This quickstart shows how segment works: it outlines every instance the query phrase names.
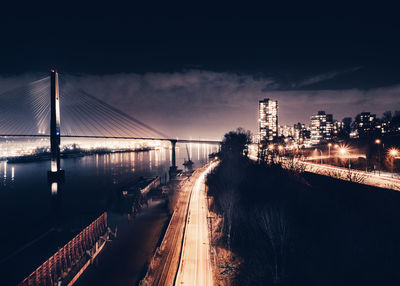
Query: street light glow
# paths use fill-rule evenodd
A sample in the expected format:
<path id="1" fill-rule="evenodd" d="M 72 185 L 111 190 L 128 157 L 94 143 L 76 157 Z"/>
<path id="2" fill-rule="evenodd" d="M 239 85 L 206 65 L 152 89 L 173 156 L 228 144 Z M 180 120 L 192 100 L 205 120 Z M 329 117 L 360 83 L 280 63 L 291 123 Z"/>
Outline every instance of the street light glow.
<path id="1" fill-rule="evenodd" d="M 345 155 L 347 153 L 347 149 L 343 147 L 342 146 L 339 150 L 339 151 L 341 155 Z"/>
<path id="2" fill-rule="evenodd" d="M 380 139 L 376 139 L 375 142 L 376 144 L 380 144 L 381 142 L 381 140 Z"/>
<path id="3" fill-rule="evenodd" d="M 396 149 L 396 148 L 392 148 L 389 150 L 389 154 L 393 157 L 397 156 L 399 154 L 399 150 Z"/>

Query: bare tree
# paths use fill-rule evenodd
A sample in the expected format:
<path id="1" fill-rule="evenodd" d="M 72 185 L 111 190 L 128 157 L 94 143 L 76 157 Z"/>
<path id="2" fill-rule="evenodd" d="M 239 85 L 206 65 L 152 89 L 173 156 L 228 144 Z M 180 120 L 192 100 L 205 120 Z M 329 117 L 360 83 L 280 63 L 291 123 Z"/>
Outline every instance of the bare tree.
<path id="1" fill-rule="evenodd" d="M 326 169 L 325 171 L 325 175 L 326 175 L 333 178 L 339 179 L 343 179 L 343 172 L 338 170 L 330 169 Z"/>
<path id="2" fill-rule="evenodd" d="M 232 249 L 231 248 L 232 226 L 234 212 L 234 208 L 236 201 L 236 192 L 232 189 L 228 189 L 221 193 L 219 197 L 219 202 L 223 210 L 223 214 L 224 218 L 223 223 L 223 232 L 225 236 L 227 239 L 228 250 Z"/>
<path id="3" fill-rule="evenodd" d="M 366 179 L 366 175 L 362 174 L 361 173 L 352 171 L 350 169 L 346 172 L 346 176 L 349 181 L 352 182 L 358 183 L 362 184 L 365 180 Z"/>
<path id="4" fill-rule="evenodd" d="M 260 221 L 258 223 L 264 236 L 269 243 L 271 250 L 271 259 L 267 259 L 272 276 L 274 285 L 279 285 L 284 275 L 284 267 L 287 254 L 289 235 L 288 219 L 283 205 L 276 202 L 264 207 L 258 211 L 257 217 Z"/>
<path id="5" fill-rule="evenodd" d="M 299 174 L 304 172 L 306 168 L 305 164 L 302 163 L 298 158 L 294 157 L 288 157 L 285 161 L 285 167 L 289 170 L 295 173 L 297 173 Z"/>

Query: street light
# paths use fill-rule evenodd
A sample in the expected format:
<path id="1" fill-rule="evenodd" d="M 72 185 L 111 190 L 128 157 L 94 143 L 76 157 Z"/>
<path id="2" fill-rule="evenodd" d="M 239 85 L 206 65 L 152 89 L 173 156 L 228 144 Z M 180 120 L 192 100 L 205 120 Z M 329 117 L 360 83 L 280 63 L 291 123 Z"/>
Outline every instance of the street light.
<path id="1" fill-rule="evenodd" d="M 376 145 L 377 143 L 378 147 L 378 165 L 379 167 L 378 172 L 379 177 L 380 175 L 381 164 L 380 151 L 380 147 L 381 141 L 380 139 L 376 139 L 375 142 Z"/>
<path id="2" fill-rule="evenodd" d="M 391 148 L 389 152 L 390 154 L 390 155 L 394 157 L 398 155 L 399 153 L 399 151 L 397 149 L 393 148 L 392 149 Z"/>
<path id="3" fill-rule="evenodd" d="M 392 177 L 394 177 L 394 163 L 397 155 L 398 156 L 399 154 L 399 150 L 396 149 L 396 148 L 392 148 L 389 150 L 389 154 L 392 158 Z"/>
<path id="4" fill-rule="evenodd" d="M 332 144 L 333 143 L 328 143 L 328 150 L 329 148 L 328 158 L 330 158 L 330 151 Z"/>
<path id="5" fill-rule="evenodd" d="M 339 153 L 342 155 L 347 155 L 345 154 L 349 153 L 347 148 L 343 147 L 342 146 L 339 150 Z M 349 172 L 350 170 L 350 166 L 351 168 L 350 161 L 350 156 L 347 158 L 349 159 L 348 164 Z"/>
<path id="6" fill-rule="evenodd" d="M 316 148 L 315 147 L 315 151 L 318 151 L 319 150 L 321 154 L 320 161 L 321 164 L 323 164 L 322 157 L 323 155 L 322 150 L 320 150 Z"/>

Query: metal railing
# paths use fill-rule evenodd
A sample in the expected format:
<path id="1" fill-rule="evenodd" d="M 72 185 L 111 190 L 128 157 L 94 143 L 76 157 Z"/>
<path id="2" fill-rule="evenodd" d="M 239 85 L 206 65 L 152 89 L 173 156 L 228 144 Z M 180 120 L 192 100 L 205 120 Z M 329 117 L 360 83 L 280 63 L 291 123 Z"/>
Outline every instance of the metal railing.
<path id="1" fill-rule="evenodd" d="M 58 281 L 67 276 L 71 269 L 78 264 L 87 251 L 95 246 L 100 237 L 107 231 L 107 213 L 105 212 L 100 216 L 65 245 L 20 283 L 17 285 L 22 286 L 32 286 L 57 285 Z"/>

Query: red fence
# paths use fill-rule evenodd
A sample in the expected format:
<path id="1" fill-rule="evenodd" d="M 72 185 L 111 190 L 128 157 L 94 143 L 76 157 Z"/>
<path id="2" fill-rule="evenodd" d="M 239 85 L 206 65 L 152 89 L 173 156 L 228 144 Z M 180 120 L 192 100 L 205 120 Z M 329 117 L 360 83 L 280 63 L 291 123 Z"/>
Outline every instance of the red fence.
<path id="1" fill-rule="evenodd" d="M 63 247 L 60 249 L 51 257 L 20 283 L 19 286 L 41 286 L 54 285 L 54 282 L 61 278 L 65 277 L 71 269 L 73 267 L 78 263 L 85 254 L 86 250 L 92 249 L 98 239 L 104 234 L 107 229 L 107 213 L 105 212 L 83 230 Z"/>

